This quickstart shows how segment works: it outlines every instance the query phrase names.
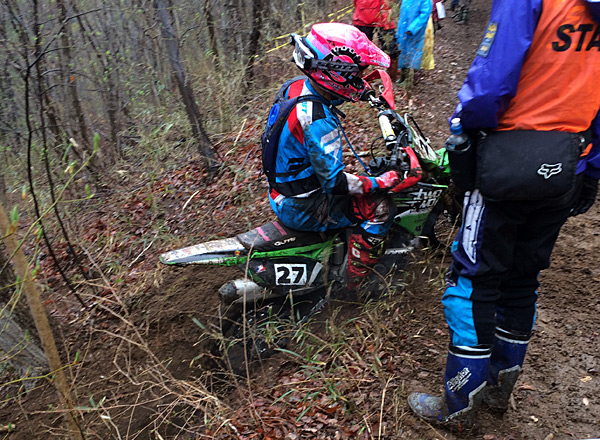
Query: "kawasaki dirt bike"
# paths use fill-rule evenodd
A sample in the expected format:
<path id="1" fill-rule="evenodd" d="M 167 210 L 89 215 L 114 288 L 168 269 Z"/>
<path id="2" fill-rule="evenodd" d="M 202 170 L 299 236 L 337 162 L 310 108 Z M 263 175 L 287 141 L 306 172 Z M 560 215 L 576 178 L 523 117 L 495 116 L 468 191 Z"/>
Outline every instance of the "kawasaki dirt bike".
<path id="1" fill-rule="evenodd" d="M 279 221 L 274 221 L 233 237 L 199 244 L 163 253 L 159 260 L 166 265 L 206 265 L 237 266 L 245 276 L 228 282 L 219 289 L 222 307 L 220 320 L 223 334 L 231 339 L 227 351 L 231 364 L 243 363 L 249 359 L 268 355 L 275 349 L 286 345 L 290 336 L 289 326 L 278 326 L 283 322 L 297 325 L 306 321 L 326 305 L 332 293 L 343 292 L 346 284 L 347 254 L 347 238 L 350 228 L 317 232 L 305 232 L 290 229 Z M 417 184 L 392 195 L 397 211 L 385 254 L 380 261 L 384 266 L 389 267 L 418 244 L 420 238 L 427 237 L 432 244 L 436 242 L 434 227 L 439 216 L 444 212 L 453 216 L 457 213 L 448 196 L 449 170 L 445 154 L 434 151 L 413 118 L 409 115 L 401 116 L 396 112 L 391 82 L 386 72 L 376 70 L 364 79 L 371 81 L 379 77 L 383 83 L 378 96 L 372 91 L 366 99 L 372 108 L 376 110 L 382 136 L 377 138 L 371 146 L 371 160 L 368 166 L 368 174 L 376 176 L 390 170 L 397 170 L 401 176 L 413 178 Z M 381 155 L 374 154 L 377 149 L 384 151 Z"/>

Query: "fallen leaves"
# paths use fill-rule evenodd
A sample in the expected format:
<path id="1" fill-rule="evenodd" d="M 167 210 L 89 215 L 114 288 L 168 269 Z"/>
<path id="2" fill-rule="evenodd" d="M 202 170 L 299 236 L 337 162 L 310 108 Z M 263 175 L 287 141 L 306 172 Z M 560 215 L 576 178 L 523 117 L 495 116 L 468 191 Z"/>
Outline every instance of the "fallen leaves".
<path id="1" fill-rule="evenodd" d="M 537 391 L 537 389 L 532 385 L 526 382 L 521 385 L 520 385 L 518 389 L 520 390 Z"/>

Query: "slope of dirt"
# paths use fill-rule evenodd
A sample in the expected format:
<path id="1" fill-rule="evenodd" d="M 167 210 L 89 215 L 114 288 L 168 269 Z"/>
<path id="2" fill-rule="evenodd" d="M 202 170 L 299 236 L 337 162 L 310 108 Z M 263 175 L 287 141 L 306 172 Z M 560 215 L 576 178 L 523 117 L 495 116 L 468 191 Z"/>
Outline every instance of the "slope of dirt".
<path id="1" fill-rule="evenodd" d="M 441 392 L 448 334 L 440 302 L 444 272 L 449 263 L 448 251 L 414 253 L 411 266 L 394 280 L 394 294 L 365 305 L 365 301 L 333 304 L 321 312 L 288 349 L 252 367 L 247 378 L 230 375 L 226 364 L 214 362 L 219 309 L 217 290 L 224 282 L 242 274 L 235 268 L 190 267 L 183 269 L 156 267 L 156 254 L 171 247 L 238 233 L 273 218 L 263 195 L 266 189 L 255 152 L 260 126 L 246 127 L 253 141 L 239 140 L 241 173 L 226 174 L 219 185 L 203 188 L 201 168 L 193 161 L 156 183 L 159 192 L 176 194 L 162 199 L 157 217 L 165 220 L 178 243 L 163 243 L 143 256 L 118 292 L 103 292 L 96 302 L 105 308 L 82 312 L 64 299 L 47 299 L 53 317 L 65 338 L 63 350 L 71 356 L 78 349 L 85 355 L 71 368 L 77 388 L 78 403 L 89 439 L 408 439 L 562 440 L 600 437 L 600 331 L 595 318 L 600 314 L 600 270 L 596 264 L 599 245 L 600 205 L 595 205 L 588 214 L 568 220 L 553 254 L 551 269 L 542 273 L 538 317 L 523 373 L 517 383 L 511 409 L 501 418 L 482 412 L 480 432 L 460 437 L 413 417 L 405 401 L 411 391 Z M 491 0 L 473 0 L 469 25 L 458 25 L 449 16 L 435 35 L 435 71 L 418 73 L 415 86 L 410 92 L 395 84 L 398 108 L 411 113 L 436 147 L 441 147 L 448 134 L 447 120 L 456 104 L 456 95 L 480 42 L 489 14 Z M 37 390 L 0 407 L 0 428 L 15 422 L 18 428 L 6 434 L 7 440 L 64 438 L 52 388 L 41 383 Z M 373 136 L 375 117 L 358 106 L 347 106 L 344 126 L 354 146 L 363 151 Z M 147 196 L 140 187 L 131 189 L 130 211 L 140 212 L 139 225 L 150 224 L 148 207 L 134 202 Z M 99 232 L 108 235 L 121 224 L 107 220 L 103 213 L 96 213 Z M 450 243 L 453 232 L 446 224 L 444 240 Z M 116 193 L 113 207 L 124 206 Z"/>

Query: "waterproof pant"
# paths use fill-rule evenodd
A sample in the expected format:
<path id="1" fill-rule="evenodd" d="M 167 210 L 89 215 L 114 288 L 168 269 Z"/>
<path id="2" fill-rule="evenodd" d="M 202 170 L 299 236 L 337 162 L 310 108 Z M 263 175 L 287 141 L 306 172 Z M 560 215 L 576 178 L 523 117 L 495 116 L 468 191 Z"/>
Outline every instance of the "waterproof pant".
<path id="1" fill-rule="evenodd" d="M 539 272 L 550 266 L 550 256 L 561 228 L 568 217 L 577 192 L 568 194 L 559 200 L 541 201 L 491 201 L 484 198 L 477 190 L 466 192 L 462 226 L 452 246 L 453 261 L 446 278 L 447 286 L 442 299 L 445 315 L 452 336 L 451 345 L 472 347 L 493 345 L 496 325 L 518 333 L 528 334 L 534 326 Z"/>

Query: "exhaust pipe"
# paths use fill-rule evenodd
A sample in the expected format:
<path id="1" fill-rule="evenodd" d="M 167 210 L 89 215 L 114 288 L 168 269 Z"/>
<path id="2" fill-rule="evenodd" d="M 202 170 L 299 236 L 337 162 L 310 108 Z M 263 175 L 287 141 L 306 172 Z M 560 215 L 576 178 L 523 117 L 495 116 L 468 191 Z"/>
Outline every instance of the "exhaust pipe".
<path id="1" fill-rule="evenodd" d="M 226 283 L 219 288 L 219 295 L 224 304 L 231 304 L 236 300 L 246 295 L 246 297 L 252 297 L 260 293 L 264 289 L 256 283 L 248 279 L 238 279 L 236 280 L 232 280 Z"/>

